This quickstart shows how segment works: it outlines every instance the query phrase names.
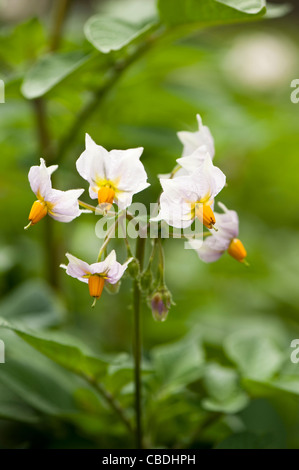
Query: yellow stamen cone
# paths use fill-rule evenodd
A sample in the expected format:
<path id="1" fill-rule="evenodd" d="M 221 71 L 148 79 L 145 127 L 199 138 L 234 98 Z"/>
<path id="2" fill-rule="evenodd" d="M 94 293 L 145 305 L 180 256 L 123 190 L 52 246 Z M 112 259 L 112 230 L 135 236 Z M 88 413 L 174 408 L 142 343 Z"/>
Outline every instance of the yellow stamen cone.
<path id="1" fill-rule="evenodd" d="M 110 204 L 110 206 L 113 202 L 115 194 L 115 192 L 111 187 L 107 187 L 105 186 L 101 188 L 100 188 L 98 192 L 98 200 L 99 204 L 105 204 L 103 203 Z"/>
<path id="2" fill-rule="evenodd" d="M 209 229 L 213 228 L 215 227 L 213 227 L 216 222 L 214 213 L 210 206 L 205 204 L 201 204 L 197 209 L 196 214 L 197 218 L 203 223 L 203 225 Z"/>
<path id="3" fill-rule="evenodd" d="M 246 264 L 246 260 L 245 259 L 247 255 L 246 249 L 244 247 L 242 243 L 239 239 L 235 238 L 234 237 L 231 242 L 227 251 L 232 257 L 238 261 L 243 263 Z"/>
<path id="4" fill-rule="evenodd" d="M 47 215 L 47 206 L 37 199 L 33 204 L 28 218 L 30 223 L 26 228 L 28 228 L 30 225 L 34 225 L 40 221 L 41 219 Z"/>
<path id="5" fill-rule="evenodd" d="M 104 278 L 97 275 L 91 275 L 88 280 L 89 290 L 90 296 L 95 297 L 93 298 L 99 299 L 102 293 L 104 286 L 105 281 Z"/>

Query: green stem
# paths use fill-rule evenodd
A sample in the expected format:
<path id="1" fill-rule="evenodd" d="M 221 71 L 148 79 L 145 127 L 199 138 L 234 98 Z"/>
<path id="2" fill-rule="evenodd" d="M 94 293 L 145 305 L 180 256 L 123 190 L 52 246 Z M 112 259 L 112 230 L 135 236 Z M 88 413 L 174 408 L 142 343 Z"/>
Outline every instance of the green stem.
<path id="1" fill-rule="evenodd" d="M 134 328 L 133 345 L 135 366 L 134 369 L 135 395 L 136 430 L 136 447 L 141 450 L 142 447 L 142 424 L 141 387 L 141 360 L 142 348 L 141 325 L 140 313 L 141 307 L 141 296 L 138 279 L 135 278 L 133 288 L 133 298 L 134 320 Z M 139 261 L 140 265 L 140 270 L 142 270 L 145 250 L 145 238 L 137 238 L 136 257 Z"/>
<path id="2" fill-rule="evenodd" d="M 99 251 L 98 257 L 97 261 L 99 262 L 101 258 L 102 255 L 111 239 L 111 237 L 115 232 L 115 230 L 118 224 L 120 217 L 124 214 L 119 214 L 119 215 L 115 221 L 112 225 L 108 232 L 102 245 Z"/>
<path id="3" fill-rule="evenodd" d="M 159 265 L 159 285 L 160 287 L 164 287 L 165 285 L 165 261 L 164 252 L 161 239 L 159 237 L 158 241 L 159 251 L 159 256 L 160 260 Z"/>
<path id="4" fill-rule="evenodd" d="M 57 288 L 59 284 L 58 280 L 59 278 L 58 257 L 59 259 L 58 250 L 58 244 L 55 239 L 54 222 L 50 217 L 46 217 L 44 227 L 45 232 L 44 233 L 43 242 L 47 268 L 47 278 L 49 283 L 52 287 Z M 37 134 L 40 155 L 44 157 L 48 164 L 52 162 L 54 157 L 50 134 L 48 129 L 47 122 L 46 103 L 42 98 L 34 99 L 32 103 L 35 117 Z M 55 175 L 51 178 L 55 180 Z"/>
<path id="5" fill-rule="evenodd" d="M 64 23 L 71 1 L 72 0 L 56 0 L 54 7 L 53 26 L 49 43 L 49 51 L 52 52 L 56 51 L 59 48 L 62 36 L 62 31 Z"/>

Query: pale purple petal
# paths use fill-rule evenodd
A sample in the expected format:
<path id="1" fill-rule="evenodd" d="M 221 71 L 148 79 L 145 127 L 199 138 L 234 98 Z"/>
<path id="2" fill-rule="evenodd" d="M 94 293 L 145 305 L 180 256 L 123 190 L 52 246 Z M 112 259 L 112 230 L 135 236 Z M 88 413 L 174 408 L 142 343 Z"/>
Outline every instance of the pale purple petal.
<path id="1" fill-rule="evenodd" d="M 239 221 L 238 216 L 236 212 L 232 210 L 228 210 L 222 203 L 218 202 L 219 207 L 225 212 L 223 214 L 219 214 L 215 213 L 215 215 L 217 222 L 217 227 L 221 233 L 223 237 L 230 239 L 237 238 L 239 234 Z"/>
<path id="2" fill-rule="evenodd" d="M 111 284 L 116 284 L 120 279 L 123 275 L 128 265 L 132 260 L 134 258 L 130 258 L 122 265 L 116 261 L 110 269 L 108 273 L 108 277 L 107 282 L 109 282 Z"/>
<path id="3" fill-rule="evenodd" d="M 111 268 L 116 262 L 116 255 L 115 250 L 112 250 L 109 254 L 104 260 L 100 262 L 94 263 L 90 266 L 92 275 L 93 274 L 102 274 L 106 273 L 107 274 Z"/>
<path id="4" fill-rule="evenodd" d="M 229 245 L 230 241 L 223 239 L 219 236 L 217 231 L 216 235 L 212 235 L 208 237 L 204 240 L 198 249 L 198 240 L 190 240 L 189 242 L 190 246 L 194 248 L 198 255 L 201 260 L 208 263 L 218 260 L 221 256 L 227 249 Z"/>
<path id="5" fill-rule="evenodd" d="M 90 266 L 85 262 L 68 253 L 66 255 L 67 259 L 68 257 L 69 263 L 66 269 L 66 273 L 71 276 L 71 277 L 76 278 L 82 282 L 87 283 L 88 283 L 88 278 L 83 276 L 90 274 Z"/>

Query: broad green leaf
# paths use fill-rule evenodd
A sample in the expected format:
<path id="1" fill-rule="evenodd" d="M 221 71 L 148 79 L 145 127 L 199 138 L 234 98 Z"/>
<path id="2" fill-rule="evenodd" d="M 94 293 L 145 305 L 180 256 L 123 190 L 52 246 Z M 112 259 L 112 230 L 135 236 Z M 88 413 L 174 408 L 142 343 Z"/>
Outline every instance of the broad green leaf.
<path id="1" fill-rule="evenodd" d="M 185 340 L 175 343 L 155 348 L 153 352 L 153 361 L 154 367 L 157 377 L 158 383 L 166 388 L 168 392 L 171 390 L 177 390 L 200 378 L 203 371 L 204 357 L 204 353 L 200 345 L 196 341 L 191 339 L 190 341 Z"/>
<path id="2" fill-rule="evenodd" d="M 236 363 L 242 375 L 245 377 L 258 380 L 268 380 L 279 370 L 284 359 L 284 356 L 272 339 L 266 336 L 260 336 L 256 334 L 244 332 L 236 332 L 227 338 L 224 344 L 225 350 L 229 358 L 235 363 Z"/>
<path id="3" fill-rule="evenodd" d="M 26 74 L 21 88 L 22 94 L 28 99 L 32 99 L 40 97 L 44 95 L 55 86 L 88 61 L 91 56 L 79 51 L 72 51 L 74 52 L 50 54 L 44 56 L 39 59 Z"/>
<path id="4" fill-rule="evenodd" d="M 271 400 L 262 398 L 261 399 L 253 399 L 247 408 L 240 412 L 239 416 L 244 424 L 247 431 L 261 436 L 266 435 L 271 435 L 271 447 L 280 448 L 285 448 L 286 444 L 285 416 L 283 419 L 280 413 L 280 407 L 273 406 Z"/>
<path id="5" fill-rule="evenodd" d="M 131 23 L 121 20 L 97 15 L 90 18 L 87 22 L 84 28 L 85 34 L 88 40 L 95 48 L 104 53 L 107 53 L 121 49 L 150 29 L 151 24 L 143 25 Z"/>
<path id="6" fill-rule="evenodd" d="M 46 36 L 41 22 L 36 17 L 17 25 L 13 29 L 1 27 L 0 36 L 0 61 L 1 59 L 3 69 L 8 68 L 9 70 L 12 66 L 23 70 L 25 65 L 33 61 L 42 52 L 46 45 Z"/>
<path id="7" fill-rule="evenodd" d="M 235 370 L 220 365 L 215 363 L 211 363 L 206 366 L 203 378 L 203 382 L 210 397 L 204 399 L 202 402 L 203 407 L 208 410 L 215 411 L 221 411 L 227 413 L 236 413 L 245 407 L 248 403 L 248 397 L 241 389 L 239 385 L 239 377 Z"/>
<path id="8" fill-rule="evenodd" d="M 12 391 L 12 397 L 16 395 L 20 401 L 24 402 L 32 408 L 46 414 L 60 416 L 66 413 L 73 413 L 77 411 L 73 397 L 74 392 L 79 385 L 78 378 L 69 372 L 63 370 L 49 359 L 38 353 L 11 331 L 0 328 L 0 336 L 5 344 L 5 363 L 1 364 L 0 381 L 3 387 Z M 21 415 L 20 420 L 23 420 Z"/>
<path id="9" fill-rule="evenodd" d="M 13 331 L 33 347 L 52 360 L 63 367 L 79 375 L 95 380 L 99 380 L 106 374 L 108 366 L 107 361 L 98 356 L 92 355 L 86 352 L 76 344 L 76 339 L 72 338 L 72 342 L 64 336 L 56 332 L 55 334 L 48 332 L 31 332 L 31 331 L 19 326 L 14 326 L 4 320 L 0 320 L 0 327 L 8 328 Z"/>
<path id="10" fill-rule="evenodd" d="M 244 432 L 232 435 L 226 439 L 216 446 L 216 449 L 262 449 L 271 448 L 272 440 L 272 435 L 268 434 L 261 436 L 248 432 Z"/>
<path id="11" fill-rule="evenodd" d="M 60 323 L 64 317 L 64 310 L 59 300 L 54 292 L 44 283 L 40 281 L 28 281 L 16 288 L 1 301 L 0 306 L 1 315 L 8 321 L 17 320 L 32 328 L 39 328 L 56 325 Z"/>
<path id="12" fill-rule="evenodd" d="M 38 422 L 39 416 L 32 408 L 23 403 L 19 397 L 0 382 L 0 419 L 12 420 L 14 421 L 32 423 Z"/>
<path id="13" fill-rule="evenodd" d="M 183 1 L 179 0 L 158 0 L 158 6 L 162 20 L 169 24 L 174 25 L 192 23 L 198 23 L 199 26 L 230 23 L 238 21 L 246 21 L 262 17 L 266 14 L 266 0 L 187 0 Z M 284 10 L 279 10 L 278 14 L 284 13 Z M 271 10 L 273 16 L 275 12 L 273 7 Z"/>
<path id="14" fill-rule="evenodd" d="M 153 18 L 157 16 L 156 4 L 156 0 L 147 0 L 144 2 L 140 2 L 140 0 L 115 0 L 112 2 L 105 2 L 101 5 L 100 10 L 101 14 L 111 17 L 116 18 L 120 18 L 123 20 L 131 21 L 133 17 L 135 22 L 143 22 L 148 21 Z"/>

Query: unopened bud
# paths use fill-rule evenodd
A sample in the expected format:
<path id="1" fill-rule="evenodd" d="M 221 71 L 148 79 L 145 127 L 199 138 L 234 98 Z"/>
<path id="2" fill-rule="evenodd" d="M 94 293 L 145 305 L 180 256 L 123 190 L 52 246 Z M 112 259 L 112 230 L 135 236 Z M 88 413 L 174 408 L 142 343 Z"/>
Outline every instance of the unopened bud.
<path id="1" fill-rule="evenodd" d="M 172 303 L 172 298 L 170 293 L 166 287 L 165 287 L 155 292 L 151 299 L 151 306 L 153 317 L 156 321 L 160 321 L 162 322 L 166 320 L 168 313 Z"/>
<path id="2" fill-rule="evenodd" d="M 139 277 L 140 273 L 140 266 L 139 261 L 135 258 L 133 258 L 131 262 L 129 264 L 127 270 L 128 274 L 132 277 L 130 278 L 136 279 Z"/>

